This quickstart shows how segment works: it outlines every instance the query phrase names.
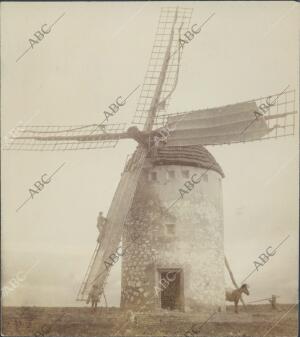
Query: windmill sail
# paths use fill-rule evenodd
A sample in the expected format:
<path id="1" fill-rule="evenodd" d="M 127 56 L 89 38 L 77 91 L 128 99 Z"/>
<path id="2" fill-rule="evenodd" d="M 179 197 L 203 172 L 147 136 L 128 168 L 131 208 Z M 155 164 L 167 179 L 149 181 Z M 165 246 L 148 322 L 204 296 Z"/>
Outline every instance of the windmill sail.
<path id="1" fill-rule="evenodd" d="M 286 136 L 293 135 L 295 130 L 295 94 L 294 89 L 283 93 L 241 103 L 215 108 L 193 111 L 185 113 L 165 116 L 166 124 L 171 125 L 171 129 L 174 124 L 174 131 L 172 131 L 168 139 L 168 145 L 195 145 L 199 144 L 206 145 L 217 145 L 241 142 L 246 142 L 265 139 L 282 137 Z M 265 108 L 265 114 L 260 108 L 263 103 Z M 268 104 L 263 102 L 274 103 L 268 106 Z"/>
<path id="2" fill-rule="evenodd" d="M 98 244 L 85 278 L 77 296 L 77 301 L 86 300 L 91 288 L 94 284 L 98 285 L 102 290 L 109 274 L 109 266 L 112 262 L 110 258 L 109 258 L 111 254 L 115 254 L 121 239 L 123 229 L 123 225 L 132 203 L 138 181 L 144 160 L 147 154 L 146 150 L 139 147 L 134 156 L 135 165 L 129 169 L 124 171 L 107 214 L 107 224 L 105 233 L 103 233 L 101 243 L 100 245 Z"/>
<path id="3" fill-rule="evenodd" d="M 156 116 L 166 113 L 167 108 L 169 104 L 171 96 L 175 89 L 177 84 L 179 73 L 180 63 L 183 51 L 180 47 L 179 40 L 189 27 L 193 9 L 189 8 L 171 7 L 162 8 L 152 51 L 146 74 L 140 96 L 138 102 L 136 112 L 133 119 L 133 123 L 145 125 L 148 118 L 149 112 L 152 109 L 151 104 L 156 91 L 159 90 L 159 96 L 157 96 L 158 101 L 155 102 L 156 108 Z M 152 120 L 154 125 L 162 125 L 156 118 Z"/>
<path id="4" fill-rule="evenodd" d="M 15 128 L 10 134 L 10 138 L 4 143 L 4 150 L 10 150 L 35 151 L 60 151 L 86 149 L 94 149 L 115 147 L 121 138 L 128 138 L 127 135 L 124 131 L 126 127 L 125 122 L 120 124 L 100 124 L 84 125 L 62 126 L 23 126 Z"/>

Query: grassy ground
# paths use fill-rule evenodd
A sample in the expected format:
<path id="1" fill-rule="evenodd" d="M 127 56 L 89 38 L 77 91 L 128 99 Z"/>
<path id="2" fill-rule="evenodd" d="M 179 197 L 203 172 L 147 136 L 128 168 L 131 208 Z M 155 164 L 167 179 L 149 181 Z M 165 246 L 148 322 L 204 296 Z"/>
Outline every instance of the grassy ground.
<path id="1" fill-rule="evenodd" d="M 247 313 L 241 308 L 240 314 L 235 314 L 232 307 L 228 308 L 226 313 L 217 313 L 204 323 L 212 314 L 205 313 L 158 312 L 154 313 L 135 313 L 134 316 L 128 312 L 122 311 L 118 308 L 98 308 L 94 314 L 90 308 L 71 308 L 21 307 L 4 307 L 2 313 L 2 335 L 15 336 L 104 336 L 112 335 L 123 336 L 173 336 L 177 335 L 218 336 L 263 336 L 267 333 L 266 337 L 277 336 L 297 336 L 297 314 L 298 306 L 294 307 L 288 312 L 292 305 L 279 305 L 279 311 L 271 310 L 270 305 L 253 305 L 247 307 Z M 194 327 L 194 333 L 190 330 Z"/>

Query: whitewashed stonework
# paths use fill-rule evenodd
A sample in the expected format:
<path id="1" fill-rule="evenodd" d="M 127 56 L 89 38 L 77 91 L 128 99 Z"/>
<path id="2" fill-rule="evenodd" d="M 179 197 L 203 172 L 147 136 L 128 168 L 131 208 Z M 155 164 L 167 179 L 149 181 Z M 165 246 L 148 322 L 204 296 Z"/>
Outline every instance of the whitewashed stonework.
<path id="1" fill-rule="evenodd" d="M 121 307 L 139 310 L 161 309 L 160 274 L 160 270 L 176 270 L 180 275 L 180 295 L 178 299 L 179 310 L 190 311 L 200 311 L 210 309 L 225 310 L 224 249 L 223 213 L 222 200 L 222 176 L 219 172 L 205 168 L 185 165 L 154 165 L 149 158 L 144 167 L 139 183 L 132 208 L 123 234 L 123 247 L 129 247 L 124 254 L 122 262 L 122 284 Z M 201 180 L 189 192 L 185 184 L 193 176 L 197 182 L 202 174 Z M 133 244 L 131 239 L 134 233 L 140 236 Z"/>

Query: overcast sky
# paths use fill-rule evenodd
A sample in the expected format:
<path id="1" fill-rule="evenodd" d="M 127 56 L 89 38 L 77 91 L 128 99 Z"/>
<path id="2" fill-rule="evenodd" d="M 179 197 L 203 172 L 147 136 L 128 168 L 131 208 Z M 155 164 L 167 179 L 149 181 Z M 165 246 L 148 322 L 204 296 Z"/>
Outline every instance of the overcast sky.
<path id="1" fill-rule="evenodd" d="M 68 125 L 100 123 L 104 117 L 103 112 L 119 96 L 125 96 L 142 83 L 147 66 L 162 2 L 100 3 L 2 3 L 1 25 L 2 59 L 2 138 L 19 123 L 42 125 Z M 20 272 L 31 269 L 23 283 L 3 300 L 5 305 L 71 306 L 82 305 L 74 301 L 96 243 L 97 234 L 96 223 L 98 211 L 107 212 L 127 156 L 137 145 L 129 140 L 121 142 L 113 149 L 66 152 L 2 152 L 2 287 Z M 225 105 L 281 92 L 288 85 L 298 91 L 299 57 L 299 6 L 294 2 L 271 2 L 208 2 L 194 3 L 184 2 L 183 7 L 194 7 L 191 24 L 204 22 L 209 15 L 216 13 L 194 40 L 185 48 L 178 86 L 172 100 L 169 112 L 183 112 L 195 109 Z M 249 300 L 254 300 L 275 294 L 280 296 L 279 302 L 297 302 L 298 255 L 298 121 L 295 136 L 250 143 L 208 147 L 224 170 L 223 189 L 225 237 L 225 252 L 237 281 L 241 282 L 254 268 L 254 261 L 270 246 L 275 247 L 290 235 L 266 265 L 248 279 L 251 293 Z M 120 263 L 116 263 L 109 278 L 106 292 L 109 304 L 119 306 L 120 290 Z M 17 213 L 16 209 L 29 197 L 29 189 L 45 173 L 51 175 L 62 163 L 66 163 L 48 185 Z M 136 92 L 110 121 L 130 123 L 140 92 Z M 17 62 L 18 57 L 29 47 L 29 39 L 44 24 L 51 24 L 64 13 L 50 33 L 30 50 Z M 232 286 L 227 276 L 226 286 Z"/>

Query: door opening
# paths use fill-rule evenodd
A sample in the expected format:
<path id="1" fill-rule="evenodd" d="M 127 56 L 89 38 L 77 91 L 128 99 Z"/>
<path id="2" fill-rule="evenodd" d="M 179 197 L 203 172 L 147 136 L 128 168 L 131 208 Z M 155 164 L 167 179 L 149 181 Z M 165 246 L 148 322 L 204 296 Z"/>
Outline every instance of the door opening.
<path id="1" fill-rule="evenodd" d="M 180 310 L 182 307 L 181 299 L 182 297 L 181 290 L 182 286 L 180 281 L 181 279 L 181 271 L 174 271 L 174 269 L 170 270 L 168 270 L 160 271 L 160 278 L 161 284 L 168 284 L 162 289 L 161 294 L 161 308 L 163 309 L 172 310 L 176 310 L 176 309 Z"/>

